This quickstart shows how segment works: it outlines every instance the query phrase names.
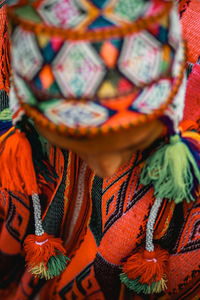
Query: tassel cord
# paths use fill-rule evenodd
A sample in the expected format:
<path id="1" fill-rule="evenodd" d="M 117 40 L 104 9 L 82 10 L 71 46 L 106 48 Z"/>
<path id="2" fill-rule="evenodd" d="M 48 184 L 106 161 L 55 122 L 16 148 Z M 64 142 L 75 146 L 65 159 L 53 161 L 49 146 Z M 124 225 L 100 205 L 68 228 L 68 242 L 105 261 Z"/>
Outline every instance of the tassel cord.
<path id="1" fill-rule="evenodd" d="M 158 212 L 159 209 L 162 203 L 162 199 L 157 197 L 151 209 L 147 225 L 146 236 L 146 249 L 149 253 L 150 252 L 154 251 L 153 236 L 154 227 L 156 219 Z"/>
<path id="2" fill-rule="evenodd" d="M 41 215 L 41 209 L 40 200 L 38 194 L 34 193 L 32 196 L 33 205 L 34 211 L 35 227 L 35 235 L 38 236 L 42 236 L 44 234 L 44 230 L 42 226 Z"/>

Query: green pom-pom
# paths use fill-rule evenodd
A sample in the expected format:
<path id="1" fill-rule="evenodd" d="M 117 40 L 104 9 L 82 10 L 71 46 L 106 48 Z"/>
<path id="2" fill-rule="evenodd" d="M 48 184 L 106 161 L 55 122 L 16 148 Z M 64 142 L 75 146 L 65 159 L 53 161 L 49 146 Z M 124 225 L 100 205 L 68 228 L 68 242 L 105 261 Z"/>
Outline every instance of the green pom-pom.
<path id="1" fill-rule="evenodd" d="M 54 278 L 56 276 L 60 275 L 61 272 L 64 271 L 67 265 L 67 261 L 69 261 L 71 260 L 61 253 L 60 253 L 55 256 L 51 256 L 47 264 L 41 263 L 35 266 L 30 268 L 29 270 L 34 276 L 43 279 L 41 278 L 45 278 L 47 280 Z"/>
<path id="2" fill-rule="evenodd" d="M 195 177 L 200 184 L 200 172 L 195 160 L 189 149 L 185 143 L 181 139 L 178 134 L 170 138 L 170 143 L 159 149 L 151 156 L 147 160 L 141 174 L 141 183 L 144 185 L 153 184 L 156 197 L 166 198 L 170 200 L 174 200 L 176 204 L 182 202 L 185 198 L 189 204 L 190 201 L 196 201 L 192 195 L 192 191 Z"/>
<path id="3" fill-rule="evenodd" d="M 133 279 L 129 279 L 127 275 L 125 273 L 121 273 L 120 276 L 121 282 L 131 290 L 139 294 L 143 293 L 144 294 L 151 294 L 160 293 L 166 289 L 167 288 L 166 283 L 166 279 L 164 278 L 163 277 L 160 281 L 154 282 L 150 285 L 146 284 L 141 284 L 139 281 L 140 277 L 134 280 Z"/>
<path id="4" fill-rule="evenodd" d="M 66 256 L 61 253 L 55 256 L 51 256 L 47 264 L 47 269 L 48 279 L 51 279 L 55 277 L 56 276 L 60 275 L 61 272 L 65 269 L 67 265 L 67 261 L 69 261 L 69 257 L 68 259 Z"/>

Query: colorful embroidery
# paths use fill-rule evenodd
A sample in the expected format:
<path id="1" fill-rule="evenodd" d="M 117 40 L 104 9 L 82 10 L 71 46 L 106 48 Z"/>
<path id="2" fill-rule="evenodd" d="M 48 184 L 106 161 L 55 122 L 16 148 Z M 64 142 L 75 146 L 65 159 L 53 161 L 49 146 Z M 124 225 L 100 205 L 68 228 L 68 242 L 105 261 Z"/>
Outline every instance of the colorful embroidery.
<path id="1" fill-rule="evenodd" d="M 164 100 L 168 97 L 171 90 L 171 81 L 169 80 L 163 80 L 165 79 L 158 81 L 160 82 L 144 89 L 141 93 L 132 104 L 132 108 L 137 111 L 148 114 L 152 112 L 163 103 Z"/>
<path id="2" fill-rule="evenodd" d="M 138 86 L 141 86 L 145 84 L 148 84 L 154 80 L 157 80 L 165 72 L 169 69 L 171 62 L 171 58 L 172 53 L 169 46 L 164 46 L 149 33 L 144 31 L 136 35 L 131 36 L 125 39 L 121 54 L 119 61 L 119 67 L 122 73 L 124 73 L 132 82 Z"/>
<path id="3" fill-rule="evenodd" d="M 13 64 L 15 69 L 21 76 L 26 78 L 27 80 L 31 80 L 36 74 L 38 72 L 42 65 L 43 60 L 38 47 L 37 44 L 34 34 L 29 33 L 18 27 L 15 31 L 13 35 L 13 45 L 12 50 Z"/>
<path id="4" fill-rule="evenodd" d="M 22 80 L 22 78 L 17 75 L 15 75 L 15 83 L 18 90 L 20 96 L 26 104 L 27 103 L 28 103 L 32 105 L 35 105 L 37 101 L 36 100 L 34 96 L 31 92 L 31 91 L 28 87 L 24 80 Z M 11 102 L 13 98 L 16 95 L 11 94 L 10 99 L 11 97 Z"/>
<path id="5" fill-rule="evenodd" d="M 99 105 L 94 103 L 78 103 L 74 101 L 68 102 L 55 101 L 52 105 L 52 107 L 47 108 L 43 110 L 45 114 L 49 119 L 58 124 L 60 124 L 60 123 L 72 128 L 77 127 L 87 127 L 89 123 L 90 125 L 91 126 L 98 126 L 104 123 L 108 118 L 108 112 L 106 109 Z M 41 105 L 42 108 L 46 105 Z"/>
<path id="6" fill-rule="evenodd" d="M 40 1 L 39 5 L 37 7 L 37 11 L 41 17 L 44 21 L 45 22 L 50 25 L 65 27 L 73 27 L 78 25 L 84 18 L 85 17 L 83 12 L 78 5 L 78 1 L 66 0 L 47 0 L 43 1 Z"/>
<path id="7" fill-rule="evenodd" d="M 76 43 L 65 43 L 65 44 L 53 62 L 53 72 L 55 76 L 63 94 L 66 98 L 69 95 L 73 97 L 92 97 L 95 93 L 98 86 L 102 80 L 105 73 L 104 66 L 99 56 L 95 52 L 89 43 L 83 43 L 80 42 Z"/>
<path id="8" fill-rule="evenodd" d="M 147 9 L 148 5 L 149 7 L 149 3 L 148 1 L 140 0 L 133 1 L 131 0 L 119 0 L 114 2 L 117 2 L 115 3 L 113 8 L 115 16 L 115 17 L 119 17 L 119 20 L 128 21 L 133 21 L 139 17 L 144 14 Z"/>

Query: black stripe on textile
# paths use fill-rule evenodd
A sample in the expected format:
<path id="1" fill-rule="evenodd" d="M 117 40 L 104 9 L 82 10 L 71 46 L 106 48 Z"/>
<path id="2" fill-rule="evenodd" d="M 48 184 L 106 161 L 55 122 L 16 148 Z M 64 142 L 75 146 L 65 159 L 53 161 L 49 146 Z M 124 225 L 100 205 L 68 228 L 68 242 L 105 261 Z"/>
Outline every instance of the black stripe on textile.
<path id="1" fill-rule="evenodd" d="M 24 263 L 25 265 L 24 259 L 22 256 L 18 255 L 7 255 L 7 254 L 0 251 L 0 279 L 1 277 L 0 284 L 0 289 L 7 289 L 10 284 L 15 281 L 19 280 L 24 270 Z"/>
<path id="2" fill-rule="evenodd" d="M 60 236 L 60 230 L 63 218 L 64 212 L 64 196 L 66 185 L 67 168 L 68 164 L 68 151 L 63 151 L 64 159 L 64 167 L 62 179 L 53 199 L 49 207 L 46 215 L 43 221 L 43 227 L 44 229 L 49 235 Z"/>
<path id="3" fill-rule="evenodd" d="M 118 300 L 119 298 L 120 291 L 121 285 L 119 274 L 121 273 L 121 271 L 119 267 L 111 264 L 104 259 L 98 252 L 94 262 L 95 279 L 96 278 L 100 286 L 106 300 Z"/>
<path id="4" fill-rule="evenodd" d="M 96 241 L 98 247 L 100 243 L 102 238 L 102 195 L 103 179 L 95 175 L 92 187 L 92 194 L 91 192 L 92 198 L 92 213 L 90 223 L 90 229 L 92 232 Z"/>
<path id="5" fill-rule="evenodd" d="M 1 2 L 0 5 L 0 10 L 8 1 L 9 0 L 5 0 Z"/>
<path id="6" fill-rule="evenodd" d="M 192 289 L 189 294 L 188 294 L 184 297 L 182 297 L 181 300 L 187 300 L 192 299 L 189 297 L 194 297 L 194 295 L 195 297 L 194 292 L 197 292 L 198 293 L 200 288 L 200 284 L 198 280 L 198 284 L 194 289 L 193 287 L 193 291 Z M 180 300 L 180 299 L 176 299 L 179 300 Z"/>
<path id="7" fill-rule="evenodd" d="M 7 94 L 5 90 L 0 90 L 0 112 L 1 112 L 5 109 L 9 107 L 9 99 Z"/>
<path id="8" fill-rule="evenodd" d="M 170 254 L 175 254 L 176 252 L 175 247 L 183 225 L 184 220 L 183 207 L 183 203 L 178 203 L 180 204 L 177 204 L 174 210 L 173 215 L 171 219 L 170 223 L 167 230 L 163 236 L 158 240 L 154 240 L 154 242 L 159 243 L 160 246 L 164 249 L 168 250 Z M 158 228 L 160 222 L 164 216 L 166 212 L 165 210 L 167 207 L 167 201 L 165 201 L 166 206 L 163 210 L 162 215 L 159 215 L 158 213 L 160 221 L 157 225 Z M 156 230 L 157 228 L 153 229 Z"/>
<path id="9" fill-rule="evenodd" d="M 179 294 L 178 298 L 175 299 L 178 300 L 189 300 L 194 298 L 192 297 L 195 297 L 194 293 L 197 292 L 197 295 L 200 289 L 200 284 L 199 279 L 198 279 L 191 288 L 186 291 L 181 295 Z"/>

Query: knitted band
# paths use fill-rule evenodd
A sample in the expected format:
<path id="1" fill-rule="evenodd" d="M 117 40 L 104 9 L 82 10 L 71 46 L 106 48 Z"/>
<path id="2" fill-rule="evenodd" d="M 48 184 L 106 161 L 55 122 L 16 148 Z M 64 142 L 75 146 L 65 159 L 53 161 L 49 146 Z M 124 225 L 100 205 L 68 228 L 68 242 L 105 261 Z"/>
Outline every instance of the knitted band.
<path id="1" fill-rule="evenodd" d="M 162 20 L 163 17 L 168 15 L 172 8 L 174 2 L 163 2 L 163 6 L 161 10 L 157 14 L 144 17 L 139 19 L 133 23 L 128 24 L 118 27 L 110 27 L 101 29 L 84 31 L 79 30 L 67 29 L 49 26 L 44 25 L 46 24 L 40 23 L 38 24 L 28 20 L 22 18 L 18 16 L 13 8 L 8 8 L 8 14 L 11 19 L 12 17 L 12 22 L 16 24 L 16 25 L 20 24 L 20 25 L 24 30 L 32 32 L 36 34 L 44 34 L 52 37 L 54 36 L 63 38 L 67 40 L 76 41 L 84 40 L 91 41 L 89 40 L 96 41 L 112 38 L 124 37 L 128 35 L 136 33 L 140 31 L 144 30 L 150 26 Z"/>

